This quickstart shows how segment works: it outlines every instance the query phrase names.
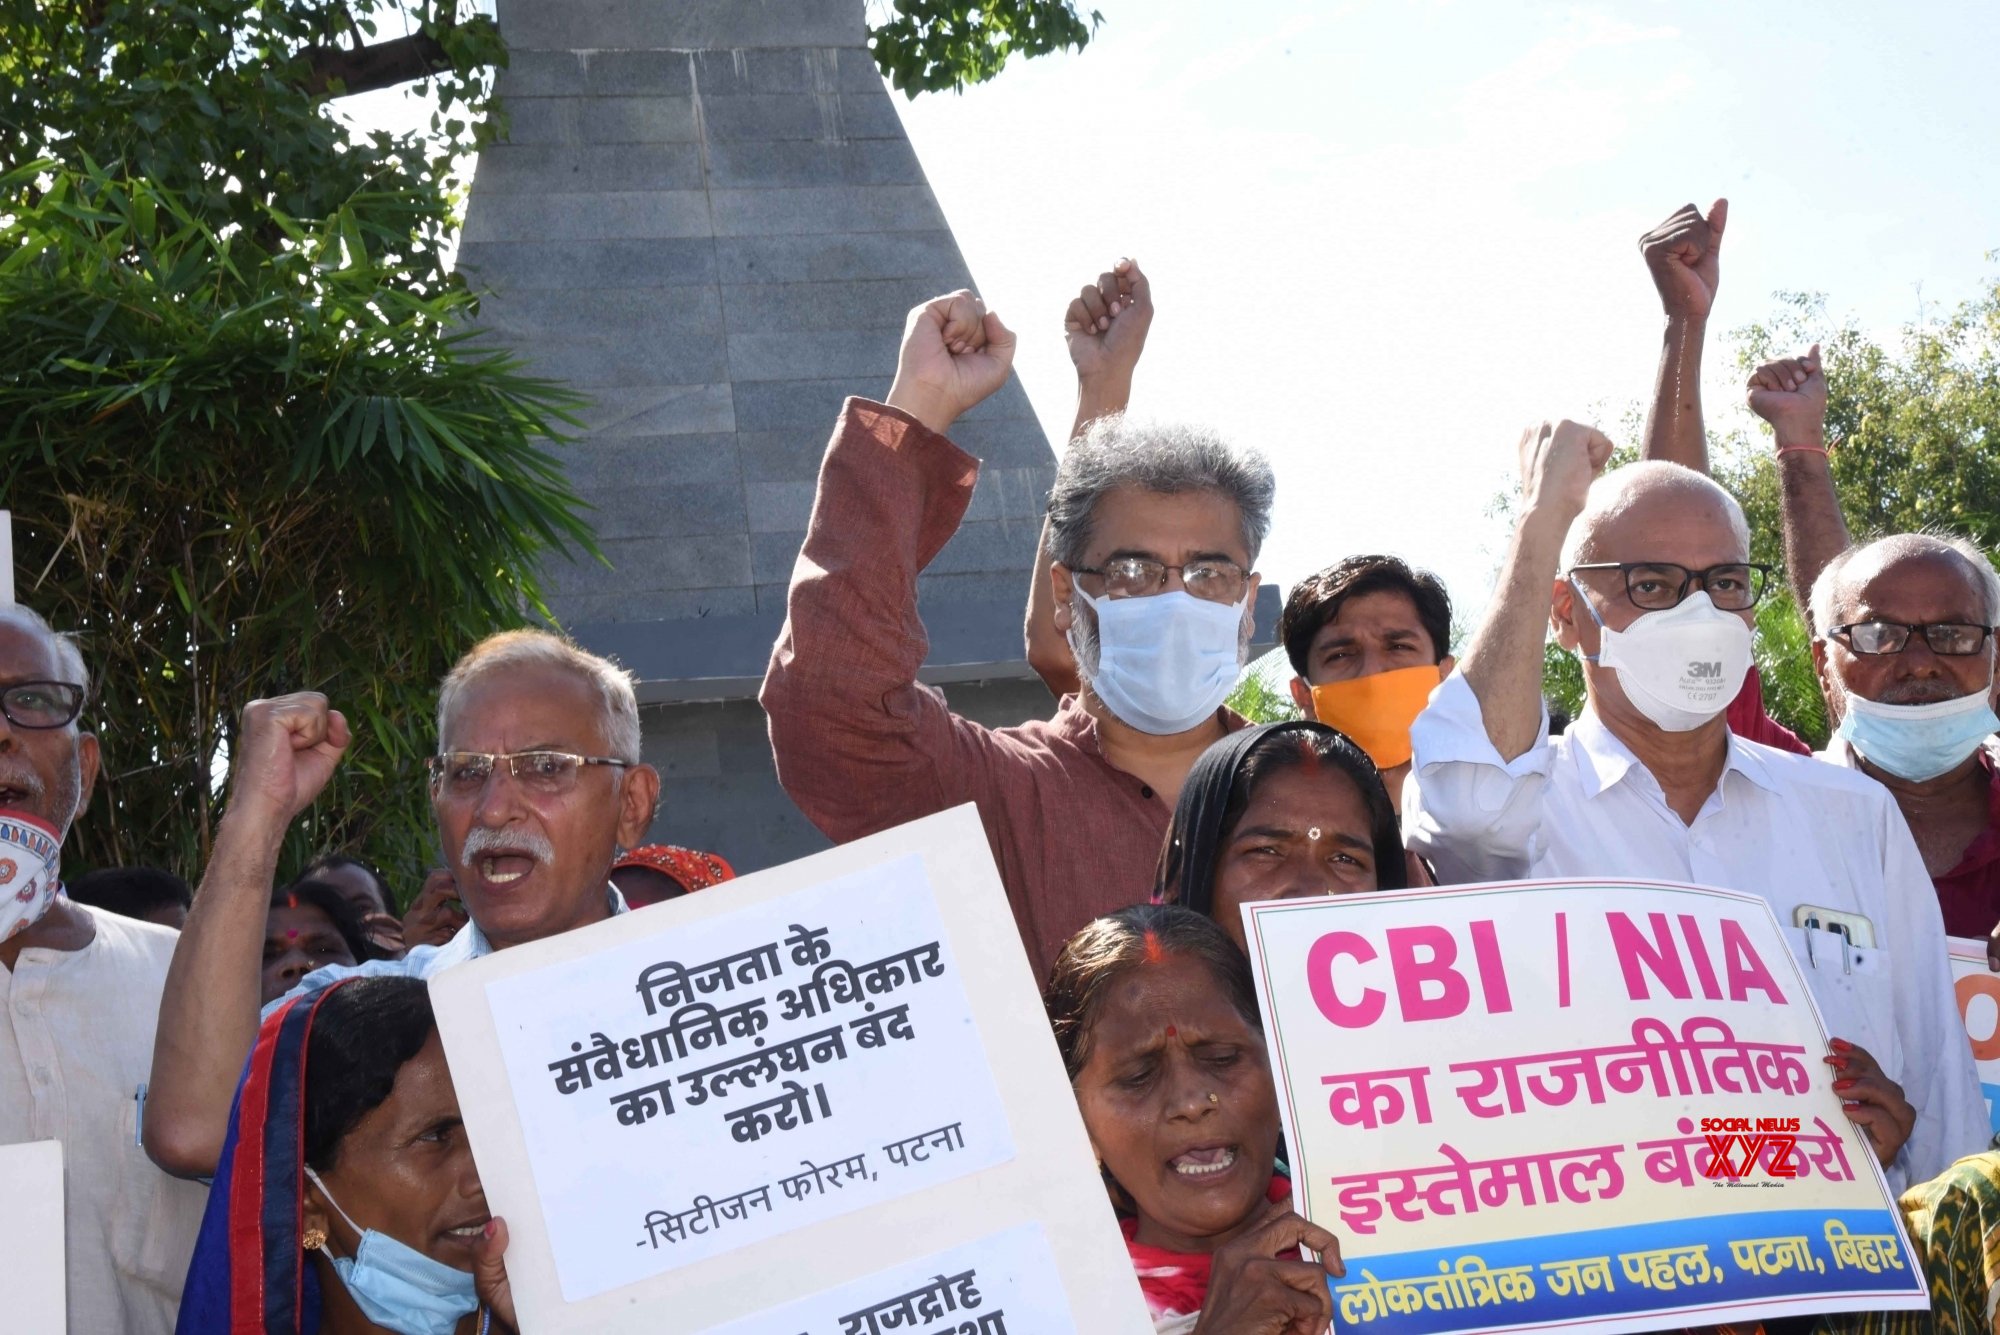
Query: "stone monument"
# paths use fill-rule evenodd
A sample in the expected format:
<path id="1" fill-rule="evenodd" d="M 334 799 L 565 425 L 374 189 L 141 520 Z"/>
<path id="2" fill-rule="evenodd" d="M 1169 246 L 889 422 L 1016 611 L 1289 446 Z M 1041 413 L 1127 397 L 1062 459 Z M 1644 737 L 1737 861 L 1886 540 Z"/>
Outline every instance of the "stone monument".
<path id="1" fill-rule="evenodd" d="M 559 562 L 544 572 L 552 610 L 581 643 L 615 657 L 639 676 L 646 755 L 666 781 L 653 838 L 715 850 L 749 871 L 826 846 L 777 786 L 756 691 L 784 615 L 786 588 L 808 519 L 819 461 L 843 396 L 886 394 L 906 311 L 921 299 L 974 283 L 866 47 L 863 0 L 498 0 L 511 63 L 498 79 L 510 131 L 478 161 L 459 252 L 459 267 L 484 298 L 481 323 L 542 373 L 587 396 L 582 439 L 560 453 L 611 565 Z M 1016 379 L 953 428 L 954 439 L 986 463 L 965 526 L 922 579 L 922 609 L 932 643 L 924 680 L 945 685 L 958 712 L 997 725 L 1049 712 L 1051 700 L 1024 663 L 1019 624 L 1054 456 Z"/>

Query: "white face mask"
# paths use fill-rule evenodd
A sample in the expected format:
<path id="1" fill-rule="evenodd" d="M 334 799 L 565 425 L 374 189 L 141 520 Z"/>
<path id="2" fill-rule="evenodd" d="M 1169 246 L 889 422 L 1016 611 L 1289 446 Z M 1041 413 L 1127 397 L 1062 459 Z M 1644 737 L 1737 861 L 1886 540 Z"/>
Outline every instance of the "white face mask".
<path id="1" fill-rule="evenodd" d="M 60 893 L 59 834 L 35 816 L 11 809 L 0 810 L 0 942 L 28 929 L 48 912 Z"/>
<path id="2" fill-rule="evenodd" d="M 1089 688 L 1118 719 L 1137 730 L 1156 736 L 1187 732 L 1212 716 L 1228 697 L 1244 664 L 1243 621 L 1247 600 L 1234 604 L 1214 603 L 1177 590 L 1131 599 L 1093 598 L 1079 587 L 1075 594 L 1092 609 L 1096 619 L 1096 664 L 1082 663 Z"/>
<path id="3" fill-rule="evenodd" d="M 1752 633 L 1739 615 L 1716 608 L 1704 589 L 1691 594 L 1674 608 L 1645 612 L 1623 631 L 1607 629 L 1585 590 L 1572 576 L 1570 581 L 1578 599 L 1600 628 L 1601 652 L 1589 660 L 1616 671 L 1621 689 L 1635 708 L 1665 732 L 1691 732 L 1721 714 L 1741 690 L 1752 662 Z"/>

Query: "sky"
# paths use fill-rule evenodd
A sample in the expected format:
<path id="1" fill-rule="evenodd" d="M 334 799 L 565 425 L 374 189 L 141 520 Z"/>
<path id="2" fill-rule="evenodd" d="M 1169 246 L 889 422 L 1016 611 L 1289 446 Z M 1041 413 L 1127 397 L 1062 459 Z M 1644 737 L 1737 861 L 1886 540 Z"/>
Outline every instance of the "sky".
<path id="1" fill-rule="evenodd" d="M 1016 368 L 1053 442 L 1067 435 L 1075 394 L 1059 322 L 1077 287 L 1128 254 L 1152 277 L 1157 312 L 1132 409 L 1211 422 L 1271 455 L 1280 495 L 1261 570 L 1282 585 L 1357 551 L 1393 551 L 1443 574 L 1466 620 L 1483 604 L 1507 536 L 1491 505 L 1511 479 L 1521 425 L 1550 415 L 1595 419 L 1615 430 L 1649 391 L 1662 318 L 1635 239 L 1685 202 L 1732 201 L 1705 385 L 1712 427 L 1744 424 L 1739 372 L 1722 336 L 1773 311 L 1777 291 L 1822 291 L 1832 311 L 1882 335 L 1969 298 L 2000 271 L 2000 102 L 1992 91 L 1991 53 L 2000 47 L 2000 5 L 1931 0 L 1908 3 L 1331 3 L 1300 0 L 1093 0 L 1105 22 L 1086 51 L 1016 62 L 987 86 L 896 103 L 983 296 L 1023 337 Z"/>

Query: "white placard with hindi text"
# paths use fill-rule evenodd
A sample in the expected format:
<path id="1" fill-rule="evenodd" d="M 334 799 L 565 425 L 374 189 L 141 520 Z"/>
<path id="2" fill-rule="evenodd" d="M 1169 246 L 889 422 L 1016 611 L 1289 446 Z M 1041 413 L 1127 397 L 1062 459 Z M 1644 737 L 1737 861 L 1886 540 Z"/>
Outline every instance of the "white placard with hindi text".
<path id="1" fill-rule="evenodd" d="M 881 1335 L 885 1331 L 936 1331 L 962 1335 L 1025 1335 L 1075 1335 L 1052 1252 L 1039 1225 L 1029 1224 L 888 1270 L 714 1331 L 706 1335 Z"/>
<path id="2" fill-rule="evenodd" d="M 949 1322 L 883 1327 L 912 1335 L 1038 1331 L 1146 1335 L 1151 1327 L 979 819 L 968 805 L 788 865 L 449 969 L 431 980 L 432 998 L 488 1204 L 509 1225 L 508 1271 L 523 1329 L 546 1335 L 817 1329 L 778 1312 L 852 1312 L 973 1268 L 984 1305 Z"/>
<path id="3" fill-rule="evenodd" d="M 563 1295 L 570 1302 L 1008 1160 L 1015 1151 L 920 859 L 913 855 L 674 933 L 624 942 L 599 954 L 490 984 L 487 998 L 507 1043 L 506 1060 L 545 1211 L 553 1224 Z M 670 1153 L 682 1167 L 670 1192 L 630 1167 L 633 1157 Z"/>
<path id="4" fill-rule="evenodd" d="M 64 1174 L 62 1143 L 56 1139 L 0 1146 L 0 1184 L 5 1184 L 4 1207 L 0 1207 L 0 1293 L 6 1294 L 7 1330 L 15 1335 L 66 1335 Z"/>

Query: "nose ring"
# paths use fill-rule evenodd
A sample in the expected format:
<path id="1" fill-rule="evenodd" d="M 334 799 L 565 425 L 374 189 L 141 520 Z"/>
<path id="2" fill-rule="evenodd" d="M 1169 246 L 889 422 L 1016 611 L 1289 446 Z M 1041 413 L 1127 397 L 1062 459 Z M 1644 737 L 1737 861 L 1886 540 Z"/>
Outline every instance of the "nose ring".
<path id="1" fill-rule="evenodd" d="M 1211 1091 L 1207 1096 L 1209 1104 L 1214 1105 L 1219 1104 L 1219 1095 Z"/>

